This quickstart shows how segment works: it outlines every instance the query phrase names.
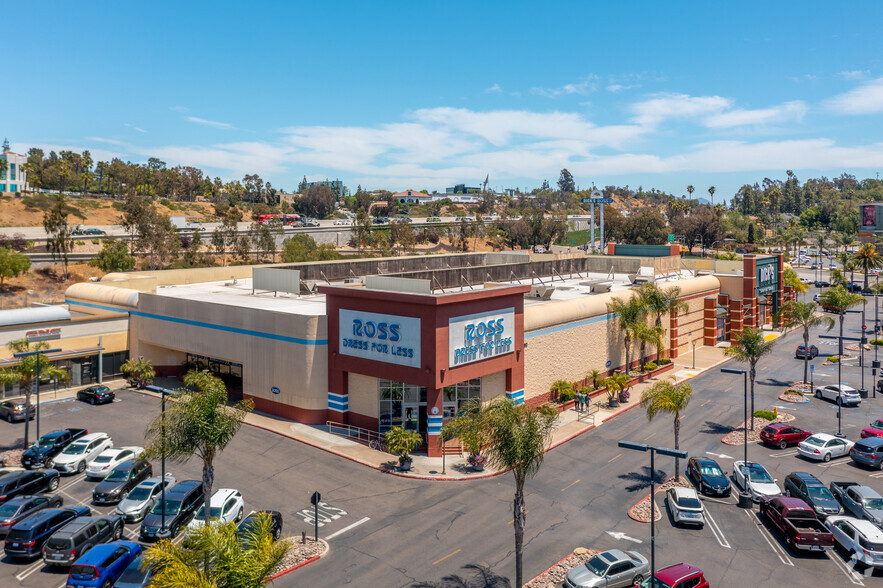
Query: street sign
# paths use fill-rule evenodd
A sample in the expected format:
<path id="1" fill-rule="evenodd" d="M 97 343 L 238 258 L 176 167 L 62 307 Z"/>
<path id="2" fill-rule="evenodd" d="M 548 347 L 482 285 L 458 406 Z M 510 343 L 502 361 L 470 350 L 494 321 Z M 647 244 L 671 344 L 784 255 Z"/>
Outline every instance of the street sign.
<path id="1" fill-rule="evenodd" d="M 315 532 L 314 537 L 316 542 L 318 542 L 318 506 L 321 500 L 321 496 L 319 492 L 315 491 L 311 497 L 311 504 L 314 505 Z"/>
<path id="2" fill-rule="evenodd" d="M 612 198 L 584 198 L 580 200 L 584 204 L 610 204 L 614 201 Z"/>
<path id="3" fill-rule="evenodd" d="M 315 492 L 314 492 L 311 498 L 311 504 L 315 506 L 317 506 L 321 500 L 321 496 L 319 492 L 317 491 Z"/>
<path id="4" fill-rule="evenodd" d="M 674 234 L 668 234 L 668 242 L 670 243 L 674 242 Z"/>

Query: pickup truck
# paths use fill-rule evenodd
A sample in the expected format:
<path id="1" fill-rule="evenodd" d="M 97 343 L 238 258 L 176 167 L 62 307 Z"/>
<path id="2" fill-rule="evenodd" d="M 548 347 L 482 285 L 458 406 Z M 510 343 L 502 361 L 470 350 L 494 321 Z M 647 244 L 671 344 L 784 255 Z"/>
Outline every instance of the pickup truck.
<path id="1" fill-rule="evenodd" d="M 883 524 L 883 497 L 875 489 L 853 482 L 839 482 L 835 481 L 830 483 L 829 487 L 833 495 L 843 506 L 846 512 L 858 518 L 867 520 L 877 525 Z"/>
<path id="2" fill-rule="evenodd" d="M 797 549 L 816 551 L 832 549 L 834 545 L 833 535 L 818 519 L 812 508 L 803 501 L 796 498 L 776 496 L 776 497 L 765 496 L 760 499 L 760 516 L 765 519 L 782 534 L 786 543 Z"/>
<path id="3" fill-rule="evenodd" d="M 88 433 L 87 429 L 77 428 L 63 429 L 65 430 L 54 431 L 42 436 L 27 450 L 22 454 L 21 463 L 24 468 L 29 469 L 40 467 L 46 467 L 54 457 L 61 453 L 71 442 L 82 437 Z"/>

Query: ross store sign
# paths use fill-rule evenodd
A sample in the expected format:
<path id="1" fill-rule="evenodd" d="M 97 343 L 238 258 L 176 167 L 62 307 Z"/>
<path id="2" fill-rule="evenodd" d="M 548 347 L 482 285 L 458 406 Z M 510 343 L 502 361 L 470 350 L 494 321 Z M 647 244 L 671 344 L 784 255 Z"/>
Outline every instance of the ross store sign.
<path id="1" fill-rule="evenodd" d="M 515 320 L 514 307 L 451 318 L 449 322 L 448 334 L 449 338 L 449 366 L 453 367 L 510 353 L 514 350 Z"/>
<path id="2" fill-rule="evenodd" d="M 410 367 L 421 367 L 420 347 L 421 325 L 419 318 L 374 313 L 344 309 L 339 309 L 339 336 L 338 347 L 341 354 Z"/>
<path id="3" fill-rule="evenodd" d="M 53 328 L 32 330 L 25 333 L 26 339 L 30 342 L 39 341 L 56 340 L 61 338 L 61 328 L 59 327 Z"/>

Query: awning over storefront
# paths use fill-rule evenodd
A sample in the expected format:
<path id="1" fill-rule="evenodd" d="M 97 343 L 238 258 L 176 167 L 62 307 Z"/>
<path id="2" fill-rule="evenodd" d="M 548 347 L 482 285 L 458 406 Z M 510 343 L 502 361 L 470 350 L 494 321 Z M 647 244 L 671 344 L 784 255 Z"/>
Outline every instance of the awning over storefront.
<path id="1" fill-rule="evenodd" d="M 93 355 L 105 349 L 103 346 L 95 346 L 93 347 L 81 348 L 43 354 L 47 358 L 51 361 Z M 0 367 L 10 366 L 19 363 L 19 358 L 10 357 L 0 359 Z"/>

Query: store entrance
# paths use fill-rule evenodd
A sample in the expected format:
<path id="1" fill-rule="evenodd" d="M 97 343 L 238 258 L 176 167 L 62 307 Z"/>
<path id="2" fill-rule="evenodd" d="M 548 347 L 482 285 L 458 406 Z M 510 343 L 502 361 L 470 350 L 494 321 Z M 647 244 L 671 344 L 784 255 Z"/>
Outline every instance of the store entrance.
<path id="1" fill-rule="evenodd" d="M 425 435 L 427 428 L 427 413 L 426 402 L 421 403 L 404 403 L 403 408 L 404 412 L 403 417 L 403 427 L 407 430 L 413 430 Z"/>

